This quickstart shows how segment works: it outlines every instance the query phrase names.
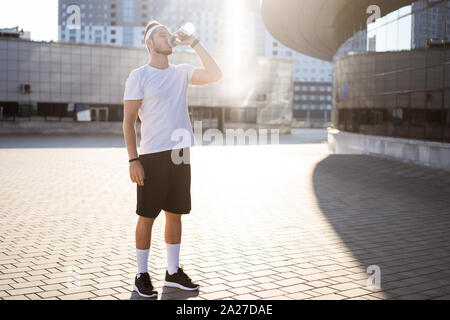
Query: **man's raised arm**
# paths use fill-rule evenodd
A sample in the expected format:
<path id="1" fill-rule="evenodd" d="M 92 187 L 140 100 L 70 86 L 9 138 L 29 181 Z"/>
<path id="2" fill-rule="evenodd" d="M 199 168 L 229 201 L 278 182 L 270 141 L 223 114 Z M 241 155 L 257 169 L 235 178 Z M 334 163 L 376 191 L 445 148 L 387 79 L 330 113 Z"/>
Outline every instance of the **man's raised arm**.
<path id="1" fill-rule="evenodd" d="M 192 85 L 202 85 L 217 81 L 222 78 L 222 71 L 207 50 L 203 47 L 201 43 L 196 41 L 196 37 L 192 36 L 180 43 L 183 44 L 192 45 L 193 41 L 197 42 L 193 47 L 195 51 L 200 58 L 204 68 L 197 68 L 192 77 Z"/>

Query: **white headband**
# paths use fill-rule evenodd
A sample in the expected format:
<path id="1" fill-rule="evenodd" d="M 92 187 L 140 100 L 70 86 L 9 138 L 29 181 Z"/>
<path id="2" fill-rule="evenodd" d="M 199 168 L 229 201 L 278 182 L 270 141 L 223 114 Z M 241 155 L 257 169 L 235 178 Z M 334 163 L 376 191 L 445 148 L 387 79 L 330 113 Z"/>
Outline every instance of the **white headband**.
<path id="1" fill-rule="evenodd" d="M 170 29 L 166 26 L 161 24 L 156 24 L 158 25 L 155 25 L 148 30 L 146 36 L 145 34 L 144 43 L 150 38 L 150 37 L 153 32 L 154 31 L 158 28 L 161 27 L 165 27 L 170 33 Z"/>

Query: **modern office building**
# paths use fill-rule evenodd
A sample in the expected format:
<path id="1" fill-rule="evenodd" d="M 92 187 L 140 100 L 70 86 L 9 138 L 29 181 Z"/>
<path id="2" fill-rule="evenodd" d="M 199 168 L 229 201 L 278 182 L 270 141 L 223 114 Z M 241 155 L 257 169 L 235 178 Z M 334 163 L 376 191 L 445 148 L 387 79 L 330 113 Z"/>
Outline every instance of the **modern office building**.
<path id="1" fill-rule="evenodd" d="M 293 94 L 295 98 L 292 105 L 294 117 L 300 120 L 314 122 L 330 121 L 331 110 L 333 63 L 299 53 L 285 46 L 267 32 L 260 13 L 260 0 L 210 0 L 206 1 L 196 0 L 172 0 L 168 1 L 146 0 L 77 0 L 59 0 L 59 41 L 105 44 L 106 45 L 143 47 L 143 35 L 147 22 L 151 19 L 156 19 L 173 30 L 180 24 L 187 21 L 193 22 L 197 29 L 196 36 L 200 38 L 204 46 L 211 52 L 222 54 L 231 54 L 249 56 L 262 56 L 287 59 L 293 59 L 293 88 L 299 88 Z M 78 10 L 80 14 L 80 28 L 70 28 L 74 21 L 73 16 Z M 174 48 L 179 51 L 187 48 Z"/>
<path id="2" fill-rule="evenodd" d="M 449 39 L 450 1 L 403 0 L 393 1 L 388 0 L 308 1 L 287 0 L 283 1 L 262 0 L 262 16 L 267 29 L 281 42 L 288 47 L 317 58 L 334 62 L 332 125 L 329 129 L 329 145 L 332 152 L 341 153 L 358 153 L 386 155 L 437 167 L 450 168 L 450 66 Z M 377 11 L 367 10 L 375 7 L 380 14 L 372 20 Z"/>
<path id="3" fill-rule="evenodd" d="M 123 121 L 123 97 L 124 85 L 130 71 L 149 62 L 148 51 L 142 48 L 70 43 L 71 42 L 39 42 L 9 37 L 0 39 L 0 116 L 4 122 L 8 120 L 25 120 L 88 121 L 98 120 L 109 121 Z M 268 58 L 263 56 L 244 58 L 235 61 L 227 56 L 218 54 L 213 57 L 222 66 L 223 78 L 217 82 L 204 86 L 192 86 L 188 89 L 191 121 L 203 120 L 203 129 L 212 128 L 276 128 L 289 131 L 292 120 L 292 60 Z M 189 63 L 201 67 L 200 59 L 195 53 L 179 51 L 172 54 L 169 58 L 171 64 Z"/>
<path id="4" fill-rule="evenodd" d="M 289 59 L 293 59 L 293 86 L 294 90 L 293 111 L 294 118 L 302 121 L 324 123 L 329 122 L 331 117 L 332 101 L 333 67 L 333 63 L 305 55 L 287 47 L 273 37 L 270 33 L 266 31 L 265 52 L 265 56 L 278 57 Z"/>
<path id="5" fill-rule="evenodd" d="M 210 52 L 219 53 L 224 53 L 230 50 L 238 50 L 241 55 L 264 55 L 264 29 L 260 14 L 259 0 L 230 0 L 226 1 L 218 0 L 172 0 L 168 1 L 148 0 L 59 0 L 59 37 L 59 41 L 95 44 L 104 44 L 116 46 L 127 46 L 144 47 L 143 38 L 146 25 L 150 19 L 155 19 L 168 26 L 173 31 L 184 22 L 191 21 L 196 27 L 196 35 Z"/>

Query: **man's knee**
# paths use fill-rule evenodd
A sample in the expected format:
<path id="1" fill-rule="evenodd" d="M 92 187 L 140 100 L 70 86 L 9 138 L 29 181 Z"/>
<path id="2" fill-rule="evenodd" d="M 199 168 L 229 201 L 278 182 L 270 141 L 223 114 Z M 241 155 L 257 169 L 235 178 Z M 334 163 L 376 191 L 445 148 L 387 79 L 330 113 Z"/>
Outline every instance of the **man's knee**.
<path id="1" fill-rule="evenodd" d="M 150 218 L 142 216 L 140 216 L 139 219 L 138 223 L 142 223 L 146 224 L 151 225 L 154 223 L 155 219 L 156 218 Z"/>
<path id="2" fill-rule="evenodd" d="M 165 210 L 166 218 L 168 219 L 177 221 L 181 220 L 181 214 L 178 214 L 170 212 Z"/>

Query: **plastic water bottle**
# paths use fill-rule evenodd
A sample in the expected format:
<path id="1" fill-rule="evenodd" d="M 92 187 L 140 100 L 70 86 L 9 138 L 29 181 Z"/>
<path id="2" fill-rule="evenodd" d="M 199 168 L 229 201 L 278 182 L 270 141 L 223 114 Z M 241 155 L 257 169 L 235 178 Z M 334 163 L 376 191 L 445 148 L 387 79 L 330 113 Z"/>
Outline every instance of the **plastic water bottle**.
<path id="1" fill-rule="evenodd" d="M 186 22 L 179 28 L 178 28 L 168 40 L 169 45 L 173 48 L 173 47 L 177 46 L 175 39 L 177 39 L 180 41 L 182 41 L 186 39 L 194 34 L 196 30 L 194 25 L 190 22 Z"/>

